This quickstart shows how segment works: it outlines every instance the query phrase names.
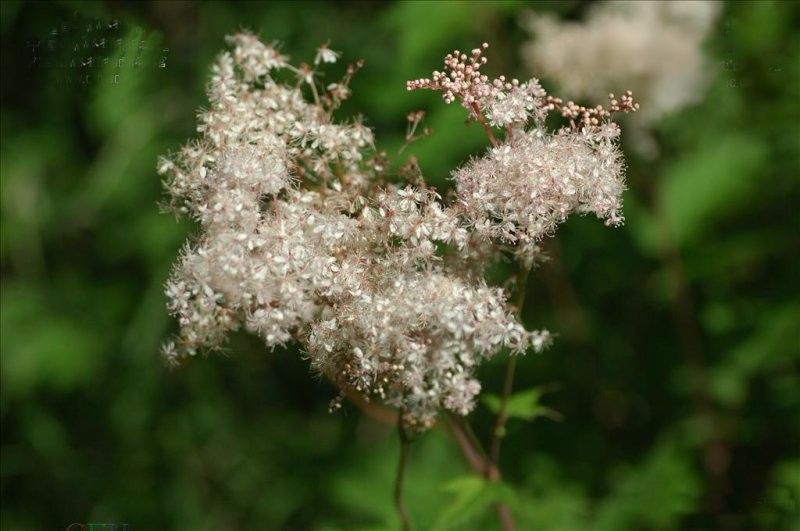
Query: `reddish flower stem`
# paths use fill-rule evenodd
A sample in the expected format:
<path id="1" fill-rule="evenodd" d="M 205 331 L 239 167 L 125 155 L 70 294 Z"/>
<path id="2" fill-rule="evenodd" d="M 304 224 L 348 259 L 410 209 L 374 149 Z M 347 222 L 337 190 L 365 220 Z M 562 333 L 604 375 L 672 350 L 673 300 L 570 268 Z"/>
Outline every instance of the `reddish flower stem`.
<path id="1" fill-rule="evenodd" d="M 498 143 L 492 132 L 490 127 L 487 123 L 476 101 L 472 103 L 472 108 L 477 118 L 477 119 L 484 129 L 491 142 L 493 147 L 497 147 Z"/>

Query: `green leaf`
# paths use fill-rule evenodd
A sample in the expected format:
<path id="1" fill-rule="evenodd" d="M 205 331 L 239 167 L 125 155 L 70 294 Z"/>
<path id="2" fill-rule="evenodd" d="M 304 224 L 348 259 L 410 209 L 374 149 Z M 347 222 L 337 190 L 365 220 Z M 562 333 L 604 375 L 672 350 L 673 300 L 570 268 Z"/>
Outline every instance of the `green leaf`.
<path id="1" fill-rule="evenodd" d="M 391 495 L 396 475 L 399 443 L 396 437 L 390 437 L 380 443 L 370 442 L 369 450 L 355 460 L 340 468 L 331 482 L 331 499 L 345 516 L 335 521 L 343 529 L 354 529 L 354 522 L 359 522 L 359 529 L 399 529 L 399 520 Z M 403 494 L 412 524 L 412 529 L 427 530 L 432 528 L 444 507 L 451 501 L 452 495 L 442 489 L 442 479 L 456 477 L 463 472 L 463 459 L 445 431 L 434 430 L 417 439 L 412 445 Z"/>
<path id="2" fill-rule="evenodd" d="M 561 420 L 561 414 L 554 410 L 541 404 L 540 400 L 542 396 L 552 389 L 550 386 L 540 386 L 516 393 L 510 396 L 506 405 L 506 414 L 507 418 L 516 418 L 528 421 L 531 421 L 539 417 L 546 417 L 556 420 Z M 490 410 L 497 415 L 500 412 L 502 401 L 497 395 L 487 394 L 483 396 L 483 401 Z"/>
<path id="3" fill-rule="evenodd" d="M 797 346 L 797 324 L 800 320 L 800 304 L 790 303 L 781 307 L 774 307 L 762 317 L 758 326 L 746 339 L 726 355 L 723 362 L 712 368 L 710 375 L 709 389 L 713 397 L 726 406 L 738 406 L 746 399 L 749 385 L 754 376 L 760 374 L 778 374 L 782 372 L 791 373 L 791 367 L 799 358 Z"/>
<path id="4" fill-rule="evenodd" d="M 630 465 L 617 471 L 616 476 L 612 481 L 611 493 L 598 506 L 593 519 L 592 529 L 607 531 L 623 529 L 675 529 L 683 516 L 693 513 L 701 493 L 701 482 L 687 457 L 687 451 L 668 438 L 659 442 L 645 459 L 634 466 Z"/>
<path id="5" fill-rule="evenodd" d="M 768 487 L 765 492 L 766 496 L 762 501 L 755 514 L 757 520 L 763 529 L 790 529 L 795 530 L 800 529 L 800 521 L 797 517 L 800 510 L 800 459 L 789 459 L 778 463 L 773 469 Z"/>
<path id="6" fill-rule="evenodd" d="M 767 164 L 767 151 L 761 141 L 753 137 L 731 135 L 715 139 L 714 144 L 701 146 L 696 152 L 683 158 L 668 171 L 661 183 L 663 206 L 666 216 L 679 243 L 683 244 L 695 241 L 725 216 L 734 215 L 736 207 L 751 200 L 753 194 L 765 183 L 759 179 L 759 173 Z"/>
<path id="7" fill-rule="evenodd" d="M 3 331 L 0 343 L 2 354 L 0 358 L 0 381 L 3 394 L 25 396 L 40 389 L 67 391 L 78 388 L 91 382 L 103 365 L 101 335 L 74 318 L 54 311 L 44 291 L 37 286 L 18 283 L 3 287 L 3 296 L 0 305 L 0 327 Z"/>
<path id="8" fill-rule="evenodd" d="M 433 528 L 436 531 L 440 531 L 475 522 L 497 502 L 513 502 L 514 492 L 508 485 L 489 481 L 478 475 L 467 475 L 451 480 L 443 486 L 443 490 L 456 494 L 453 502 L 446 506 L 439 515 Z"/>
<path id="9" fill-rule="evenodd" d="M 640 250 L 649 255 L 658 255 L 673 237 L 682 246 L 697 243 L 728 217 L 735 216 L 740 207 L 746 204 L 764 183 L 759 174 L 767 165 L 768 150 L 762 141 L 750 136 L 730 134 L 701 145 L 665 168 L 664 175 L 659 178 L 659 196 L 670 234 L 665 234 L 662 223 L 653 209 L 639 202 L 633 194 L 625 194 L 627 224 L 631 234 Z"/>

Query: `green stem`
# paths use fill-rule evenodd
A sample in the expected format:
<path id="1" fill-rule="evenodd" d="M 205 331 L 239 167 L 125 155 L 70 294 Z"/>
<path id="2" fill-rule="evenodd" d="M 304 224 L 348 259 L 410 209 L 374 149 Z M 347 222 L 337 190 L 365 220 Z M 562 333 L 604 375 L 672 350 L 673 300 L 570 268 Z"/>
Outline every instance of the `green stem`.
<path id="1" fill-rule="evenodd" d="M 501 398 L 500 408 L 493 431 L 492 436 L 489 455 L 491 461 L 494 465 L 499 466 L 499 458 L 501 443 L 505 433 L 505 425 L 507 421 L 507 403 L 513 389 L 513 382 L 515 373 L 516 361 L 516 356 L 511 355 L 507 363 Z"/>
<path id="2" fill-rule="evenodd" d="M 400 455 L 395 483 L 394 498 L 396 509 L 400 518 L 402 531 L 410 531 L 410 522 L 408 512 L 404 504 L 403 497 L 403 485 L 406 467 L 408 460 L 410 448 L 410 441 L 403 425 L 402 412 L 398 416 L 397 425 L 399 437 L 401 445 Z"/>
<path id="3" fill-rule="evenodd" d="M 516 366 L 516 355 L 512 355 L 508 358 L 502 391 L 500 406 L 497 418 L 492 435 L 489 454 L 490 461 L 495 467 L 499 467 L 499 458 L 502 440 L 505 433 L 505 425 L 508 419 L 507 414 L 507 403 L 512 392 Z M 527 284 L 531 268 L 525 268 L 518 286 L 517 301 L 516 307 L 519 319 L 522 320 L 522 314 L 526 297 Z"/>

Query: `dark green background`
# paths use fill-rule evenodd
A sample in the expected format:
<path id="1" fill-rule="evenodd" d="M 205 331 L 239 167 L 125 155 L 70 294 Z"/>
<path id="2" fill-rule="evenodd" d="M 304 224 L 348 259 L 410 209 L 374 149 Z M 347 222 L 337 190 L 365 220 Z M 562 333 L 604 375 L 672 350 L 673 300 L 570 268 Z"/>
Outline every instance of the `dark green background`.
<path id="1" fill-rule="evenodd" d="M 326 409 L 336 390 L 312 374 L 297 350 L 266 352 L 257 339 L 239 333 L 230 342 L 228 355 L 199 360 L 171 374 L 159 358 L 159 343 L 176 328 L 166 313 L 162 285 L 191 225 L 158 212 L 161 190 L 154 161 L 192 137 L 211 63 L 230 32 L 249 27 L 296 59 L 311 62 L 316 47 L 329 39 L 344 58 L 327 75 L 338 79 L 347 61 L 366 59 L 341 118 L 361 113 L 391 154 L 401 145 L 407 111 L 426 109 L 434 135 L 410 146 L 430 182 L 446 187 L 449 171 L 487 144 L 478 126 L 463 127 L 464 112 L 431 93 L 406 93 L 405 82 L 440 68 L 444 52 L 490 41 L 488 71 L 524 77 L 519 47 L 527 37 L 516 21 L 524 2 L 292 3 L 131 2 L 91 3 L 2 2 L 2 186 L 1 305 L 2 530 L 62 530 L 73 522 L 128 523 L 131 530 L 396 529 L 391 493 L 398 446 L 393 430 L 367 419 L 351 403 L 332 416 Z M 800 176 L 800 10 L 795 2 L 726 2 L 707 45 L 714 81 L 702 102 L 666 118 L 657 129 L 662 157 L 648 162 L 630 152 L 625 227 L 611 231 L 594 219 L 572 218 L 546 247 L 553 259 L 532 275 L 524 321 L 529 328 L 548 327 L 559 335 L 551 350 L 521 360 L 516 388 L 557 384 L 542 402 L 563 414 L 564 420 L 511 421 L 501 460 L 505 478 L 515 489 L 514 514 L 522 530 L 800 529 L 800 291 L 798 287 Z M 415 529 L 490 529 L 498 525 L 492 512 L 468 491 L 467 468 L 445 429 L 435 429 L 413 445 L 406 492 Z M 83 42 L 105 35 L 135 44 L 91 68 L 69 64 L 87 55 Z M 582 18 L 586 3 L 554 2 L 536 6 L 568 18 Z M 503 366 L 500 359 L 480 369 L 485 391 L 498 392 Z M 493 418 L 483 405 L 473 415 L 475 430 L 485 439 Z M 48 51 L 49 31 L 66 23 L 73 25 Z M 36 65 L 29 44 L 41 42 Z M 132 65 L 142 40 L 141 65 Z M 118 17 L 116 34 L 106 25 Z"/>

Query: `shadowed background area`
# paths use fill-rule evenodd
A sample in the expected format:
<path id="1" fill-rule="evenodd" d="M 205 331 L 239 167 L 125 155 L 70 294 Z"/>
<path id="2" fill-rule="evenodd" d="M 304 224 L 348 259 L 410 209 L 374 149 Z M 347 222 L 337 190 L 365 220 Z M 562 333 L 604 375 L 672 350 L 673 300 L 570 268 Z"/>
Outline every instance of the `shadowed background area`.
<path id="1" fill-rule="evenodd" d="M 0 411 L 2 430 L 0 529 L 9 530 L 64 529 L 73 522 L 128 523 L 130 529 L 385 529 L 398 527 L 391 496 L 399 445 L 393 429 L 366 416 L 351 402 L 335 415 L 327 412 L 336 389 L 308 371 L 308 362 L 295 347 L 270 352 L 245 332 L 234 335 L 225 356 L 212 356 L 170 373 L 159 356 L 160 343 L 177 328 L 166 312 L 163 285 L 192 224 L 158 212 L 162 193 L 155 160 L 194 136 L 196 108 L 206 104 L 204 85 L 226 34 L 247 27 L 269 42 L 278 41 L 293 60 L 311 62 L 318 46 L 329 41 L 343 59 L 327 71 L 326 79 L 338 80 L 349 62 L 366 61 L 352 83 L 353 96 L 336 114 L 343 119 L 361 114 L 398 167 L 413 154 L 429 182 L 445 190 L 450 171 L 488 145 L 479 125 L 464 126 L 463 108 L 444 105 L 437 93 L 405 92 L 405 82 L 439 69 L 445 52 L 489 42 L 487 71 L 530 78 L 521 50 L 530 37 L 519 21 L 526 8 L 576 22 L 587 17 L 587 2 L 468 2 L 328 3 L 292 2 L 2 2 L 1 222 Z M 516 389 L 546 388 L 539 402 L 561 419 L 510 420 L 500 465 L 515 493 L 512 505 L 519 529 L 557 530 L 692 529 L 797 529 L 800 518 L 800 293 L 798 284 L 800 176 L 800 8 L 793 2 L 725 2 L 703 47 L 710 63 L 710 85 L 697 102 L 665 116 L 651 131 L 659 155 L 644 157 L 624 138 L 628 168 L 625 226 L 610 231 L 594 218 L 571 218 L 544 247 L 552 259 L 531 274 L 524 321 L 528 329 L 546 327 L 558 335 L 551 350 L 519 360 Z M 468 468 L 443 425 L 413 443 L 406 487 L 407 503 L 415 529 L 491 529 L 499 526 L 484 493 L 467 479 Z M 404 141 L 407 113 L 422 108 L 434 133 L 395 155 Z M 499 393 L 505 361 L 498 358 L 480 369 L 485 393 Z M 472 418 L 477 435 L 486 441 L 494 421 L 490 409 L 481 403 Z M 544 86 L 568 98 L 553 80 L 542 79 Z M 491 276 L 502 279 L 511 271 L 501 268 Z"/>

